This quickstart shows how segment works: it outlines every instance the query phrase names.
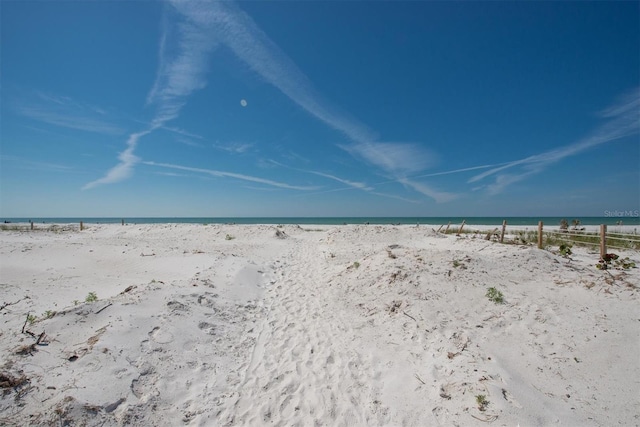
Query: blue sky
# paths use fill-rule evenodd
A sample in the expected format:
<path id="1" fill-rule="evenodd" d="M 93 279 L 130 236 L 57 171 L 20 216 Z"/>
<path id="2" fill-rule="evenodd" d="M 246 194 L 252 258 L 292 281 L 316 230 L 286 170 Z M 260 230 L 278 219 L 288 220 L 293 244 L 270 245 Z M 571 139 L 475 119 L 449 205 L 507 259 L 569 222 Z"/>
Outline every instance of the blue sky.
<path id="1" fill-rule="evenodd" d="M 638 2 L 483 2 L 321 1 L 209 2 L 97 1 L 9 1 L 1 3 L 1 91 L 0 217 L 95 216 L 603 216 L 606 210 L 634 210 L 640 208 L 640 7 Z"/>

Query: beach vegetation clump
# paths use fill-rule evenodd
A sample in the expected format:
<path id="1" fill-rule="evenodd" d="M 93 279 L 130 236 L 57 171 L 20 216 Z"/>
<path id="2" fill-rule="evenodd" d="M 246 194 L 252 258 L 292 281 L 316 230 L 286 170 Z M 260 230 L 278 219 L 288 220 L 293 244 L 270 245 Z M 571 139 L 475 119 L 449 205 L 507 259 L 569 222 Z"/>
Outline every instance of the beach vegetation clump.
<path id="1" fill-rule="evenodd" d="M 636 268 L 636 263 L 629 258 L 630 257 L 624 257 L 626 258 L 616 260 L 615 263 L 617 268 L 621 269 L 625 269 Z"/>
<path id="2" fill-rule="evenodd" d="M 619 270 L 626 270 L 632 268 L 636 268 L 636 263 L 627 257 L 620 259 L 619 255 L 614 253 L 610 253 L 602 257 L 596 265 L 596 268 L 602 270 L 607 270 L 612 267 Z"/>
<path id="3" fill-rule="evenodd" d="M 98 300 L 98 298 L 95 292 L 89 292 L 86 298 L 85 297 L 85 302 L 90 303 L 94 302 Z"/>
<path id="4" fill-rule="evenodd" d="M 356 260 L 353 264 L 353 268 L 357 269 L 358 268 L 360 267 L 360 263 L 357 261 Z"/>
<path id="5" fill-rule="evenodd" d="M 467 267 L 464 263 L 463 261 L 470 261 L 470 259 L 468 257 L 467 259 L 461 260 L 454 259 L 452 263 L 452 264 L 454 268 L 467 269 Z"/>
<path id="6" fill-rule="evenodd" d="M 229 234 L 228 233 L 225 237 L 225 240 L 231 240 L 235 239 L 235 237 Z"/>
<path id="7" fill-rule="evenodd" d="M 560 232 L 568 232 L 569 224 L 567 220 L 566 219 L 562 219 L 560 222 L 560 226 L 559 228 Z"/>
<path id="8" fill-rule="evenodd" d="M 486 397 L 485 395 L 479 394 L 475 396 L 476 398 L 476 402 L 480 411 L 484 412 L 489 404 L 489 402 Z"/>
<path id="9" fill-rule="evenodd" d="M 491 287 L 487 290 L 486 295 L 486 297 L 491 301 L 497 304 L 501 304 L 504 303 L 504 297 L 501 291 L 497 290 L 495 287 Z"/>
<path id="10" fill-rule="evenodd" d="M 27 316 L 27 321 L 30 325 L 34 324 L 37 320 L 37 317 L 35 315 L 29 314 Z"/>
<path id="11" fill-rule="evenodd" d="M 572 249 L 571 251 L 572 245 L 566 243 L 562 243 L 559 247 L 559 252 L 561 256 L 565 257 L 565 258 L 570 256 L 572 253 Z"/>
<path id="12" fill-rule="evenodd" d="M 54 317 L 56 313 L 55 311 L 50 310 L 46 310 L 44 314 L 44 318 L 48 319 Z"/>
<path id="13" fill-rule="evenodd" d="M 618 259 L 619 257 L 617 254 L 613 253 L 608 253 L 603 256 L 598 262 L 598 264 L 596 264 L 596 268 L 602 270 L 608 270 L 611 266 L 612 262 Z"/>

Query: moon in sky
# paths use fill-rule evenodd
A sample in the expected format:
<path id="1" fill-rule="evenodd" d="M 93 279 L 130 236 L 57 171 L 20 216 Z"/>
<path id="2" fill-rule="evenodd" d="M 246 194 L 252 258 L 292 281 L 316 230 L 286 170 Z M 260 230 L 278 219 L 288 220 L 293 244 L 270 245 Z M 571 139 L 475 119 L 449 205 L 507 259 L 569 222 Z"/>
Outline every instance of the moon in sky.
<path id="1" fill-rule="evenodd" d="M 242 107 L 246 107 L 247 105 L 247 101 L 245 99 L 241 99 L 240 103 Z"/>

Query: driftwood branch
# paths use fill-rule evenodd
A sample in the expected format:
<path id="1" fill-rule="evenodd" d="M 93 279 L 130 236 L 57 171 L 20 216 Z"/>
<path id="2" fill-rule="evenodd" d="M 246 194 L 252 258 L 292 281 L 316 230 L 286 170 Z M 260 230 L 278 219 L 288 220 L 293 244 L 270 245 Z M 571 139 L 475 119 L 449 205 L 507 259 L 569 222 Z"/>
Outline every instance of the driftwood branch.
<path id="1" fill-rule="evenodd" d="M 96 314 L 98 314 L 113 304 L 111 303 L 108 304 L 96 312 Z"/>
<path id="2" fill-rule="evenodd" d="M 14 302 L 6 302 L 1 306 L 0 307 L 0 311 L 11 305 L 13 305 L 17 304 L 25 299 L 29 299 L 29 297 L 28 296 Z"/>

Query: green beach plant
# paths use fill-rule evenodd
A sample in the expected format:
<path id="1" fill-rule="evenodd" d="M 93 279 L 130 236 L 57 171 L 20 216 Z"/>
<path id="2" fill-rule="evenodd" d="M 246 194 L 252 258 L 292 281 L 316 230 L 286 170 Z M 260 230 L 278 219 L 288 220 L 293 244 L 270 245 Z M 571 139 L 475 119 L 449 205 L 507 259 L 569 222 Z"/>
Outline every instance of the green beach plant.
<path id="1" fill-rule="evenodd" d="M 572 245 L 566 243 L 562 243 L 559 247 L 559 252 L 561 256 L 565 257 L 565 258 L 570 256 L 572 254 L 571 247 L 572 249 Z"/>
<path id="2" fill-rule="evenodd" d="M 617 254 L 613 253 L 608 253 L 603 256 L 598 262 L 598 264 L 596 264 L 596 268 L 602 270 L 607 270 L 611 267 L 612 261 L 616 261 L 619 257 Z"/>
<path id="3" fill-rule="evenodd" d="M 94 302 L 98 300 L 98 298 L 95 292 L 89 292 L 86 298 L 85 297 L 85 302 L 90 303 Z"/>
<path id="4" fill-rule="evenodd" d="M 487 290 L 486 295 L 486 297 L 491 301 L 497 304 L 502 304 L 504 301 L 504 297 L 501 291 L 497 290 L 495 287 L 491 287 Z"/>
<path id="5" fill-rule="evenodd" d="M 479 394 L 475 396 L 476 398 L 476 402 L 480 411 L 484 412 L 489 404 L 489 402 L 486 397 L 485 395 Z"/>
<path id="6" fill-rule="evenodd" d="M 616 268 L 621 269 L 625 269 L 636 268 L 636 263 L 629 258 L 630 257 L 624 257 L 626 258 L 615 260 L 615 262 Z"/>
<path id="7" fill-rule="evenodd" d="M 233 240 L 235 237 L 229 234 L 228 233 L 225 237 L 225 240 Z"/>
<path id="8" fill-rule="evenodd" d="M 613 267 L 614 268 L 620 270 L 625 270 L 633 268 L 636 268 L 636 263 L 628 257 L 620 259 L 619 255 L 614 253 L 610 253 L 602 257 L 596 265 L 596 268 L 603 270 L 607 270 Z"/>

